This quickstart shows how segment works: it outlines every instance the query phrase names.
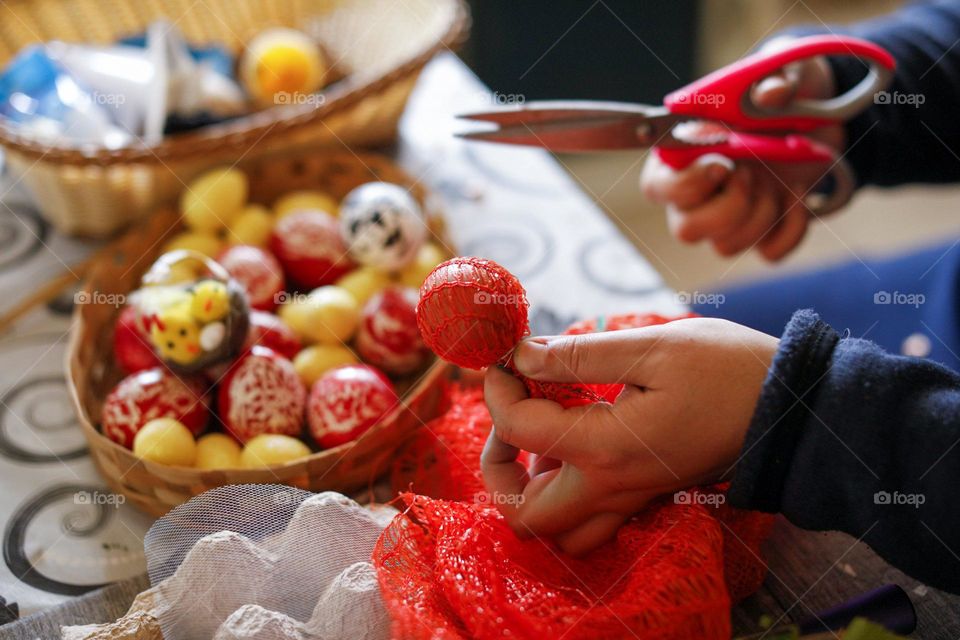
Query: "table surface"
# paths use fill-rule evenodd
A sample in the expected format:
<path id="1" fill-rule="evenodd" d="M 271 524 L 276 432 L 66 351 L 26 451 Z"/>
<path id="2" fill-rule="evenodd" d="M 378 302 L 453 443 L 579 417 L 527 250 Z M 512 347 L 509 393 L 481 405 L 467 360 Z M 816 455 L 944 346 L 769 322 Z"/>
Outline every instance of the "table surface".
<path id="1" fill-rule="evenodd" d="M 546 153 L 536 150 L 465 144 L 451 138 L 454 112 L 491 107 L 489 93 L 454 55 L 444 54 L 430 64 L 421 79 L 402 123 L 398 158 L 408 171 L 433 190 L 461 253 L 491 257 L 515 272 L 526 285 L 532 304 L 531 320 L 535 333 L 553 333 L 582 316 L 635 311 L 678 312 L 681 307 L 654 270 L 597 207 Z M 0 568 L 0 595 L 9 603 L 16 602 L 25 619 L 5 627 L 0 634 L 14 638 L 56 637 L 58 625 L 103 622 L 117 618 L 145 585 L 142 538 L 152 520 L 127 505 L 86 504 L 76 498 L 86 491 L 108 493 L 89 459 L 66 394 L 61 363 L 69 329 L 73 290 L 53 303 L 30 314 L 0 344 L 0 481 L 5 497 L 0 505 L 5 563 Z M 883 562 L 865 545 L 844 534 L 804 532 L 780 519 L 766 548 L 771 570 L 763 588 L 732 612 L 736 632 L 754 631 L 761 614 L 796 621 L 879 585 L 893 582 L 905 587 L 917 608 L 921 625 L 912 637 L 928 639 L 960 638 L 960 599 L 921 585 Z M 8 182 L 0 191 L 0 309 L 27 294 L 32 286 L 58 275 L 96 248 L 95 244 L 64 238 L 49 228 L 30 206 L 28 197 Z"/>

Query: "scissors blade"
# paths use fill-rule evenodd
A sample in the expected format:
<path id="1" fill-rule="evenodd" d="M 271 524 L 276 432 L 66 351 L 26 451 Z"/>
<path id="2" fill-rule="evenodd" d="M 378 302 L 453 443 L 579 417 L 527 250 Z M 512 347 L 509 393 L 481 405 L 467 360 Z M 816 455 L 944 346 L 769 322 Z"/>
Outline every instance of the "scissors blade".
<path id="1" fill-rule="evenodd" d="M 488 112 L 464 114 L 460 118 L 498 125 L 495 129 L 458 133 L 464 139 L 542 147 L 553 151 L 568 152 L 640 148 L 651 146 L 669 135 L 671 128 L 681 119 L 667 111 L 664 107 L 653 107 L 639 104 L 589 101 L 541 101 Z"/>

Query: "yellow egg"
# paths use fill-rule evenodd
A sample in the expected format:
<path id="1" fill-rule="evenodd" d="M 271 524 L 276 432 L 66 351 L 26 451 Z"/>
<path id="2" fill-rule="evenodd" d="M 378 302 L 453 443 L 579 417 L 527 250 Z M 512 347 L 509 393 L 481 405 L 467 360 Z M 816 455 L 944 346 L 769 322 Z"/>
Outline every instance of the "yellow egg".
<path id="1" fill-rule="evenodd" d="M 240 79 L 248 93 L 262 105 L 301 104 L 297 100 L 318 90 L 327 71 L 327 65 L 318 44 L 302 32 L 286 28 L 274 28 L 260 32 L 248 44 L 238 66 Z"/>
<path id="2" fill-rule="evenodd" d="M 183 232 L 173 237 L 164 247 L 164 252 L 166 252 L 182 249 L 194 250 L 210 258 L 215 258 L 219 253 L 222 247 L 222 242 L 215 235 L 195 232 Z"/>
<path id="3" fill-rule="evenodd" d="M 447 257 L 442 248 L 433 243 L 426 243 L 419 250 L 413 261 L 399 271 L 399 279 L 404 285 L 418 289 L 429 274 L 437 265 L 444 261 Z"/>
<path id="4" fill-rule="evenodd" d="M 195 467 L 201 469 L 216 469 L 241 468 L 241 445 L 231 437 L 223 433 L 210 433 L 199 438 L 196 443 L 196 454 Z"/>
<path id="5" fill-rule="evenodd" d="M 268 244 L 274 224 L 274 219 L 267 208 L 258 204 L 250 204 L 245 207 L 230 224 L 227 240 L 230 245 L 242 244 L 263 247 Z"/>
<path id="6" fill-rule="evenodd" d="M 196 460 L 197 449 L 195 440 L 189 429 L 177 420 L 169 418 L 158 418 L 148 422 L 136 433 L 133 444 L 133 454 L 140 458 L 167 465 L 180 466 L 192 466 Z"/>
<path id="7" fill-rule="evenodd" d="M 279 315 L 302 340 L 309 343 L 319 342 L 331 344 L 341 344 L 350 340 L 357 329 L 360 319 L 360 306 L 354 296 L 345 289 L 331 284 L 316 289 L 305 296 L 298 296 L 280 308 Z"/>
<path id="8" fill-rule="evenodd" d="M 273 210 L 278 219 L 296 211 L 307 210 L 321 210 L 334 216 L 338 216 L 339 208 L 338 202 L 331 196 L 321 191 L 309 190 L 302 190 L 288 193 L 281 197 L 274 203 Z"/>
<path id="9" fill-rule="evenodd" d="M 358 359 L 351 350 L 342 345 L 322 344 L 308 346 L 299 352 L 293 360 L 294 367 L 301 379 L 308 388 L 328 370 L 340 366 L 357 363 Z"/>
<path id="10" fill-rule="evenodd" d="M 240 455 L 240 463 L 243 468 L 261 468 L 285 463 L 297 460 L 310 455 L 311 451 L 308 446 L 298 439 L 289 436 L 276 434 L 261 434 L 248 441 Z"/>
<path id="11" fill-rule="evenodd" d="M 387 286 L 390 282 L 389 274 L 372 266 L 362 266 L 346 274 L 336 281 L 335 285 L 345 289 L 353 295 L 362 307 L 374 294 Z"/>
<path id="12" fill-rule="evenodd" d="M 248 184 L 246 174 L 236 169 L 229 168 L 211 170 L 190 183 L 181 196 L 181 212 L 187 226 L 197 232 L 214 233 L 228 225 L 239 214 L 246 203 L 248 192 Z"/>

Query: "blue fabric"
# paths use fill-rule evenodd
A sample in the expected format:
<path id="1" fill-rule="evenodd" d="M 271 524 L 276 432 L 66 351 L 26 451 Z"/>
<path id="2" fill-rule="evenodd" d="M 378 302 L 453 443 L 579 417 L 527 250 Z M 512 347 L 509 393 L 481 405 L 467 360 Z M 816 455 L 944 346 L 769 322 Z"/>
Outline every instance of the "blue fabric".
<path id="1" fill-rule="evenodd" d="M 960 45 L 960 0 L 938 0 L 912 4 L 886 16 L 848 26 L 833 26 L 828 29 L 820 24 L 788 30 L 795 35 L 818 33 L 843 33 L 875 42 L 889 51 L 897 63 L 894 79 L 887 92 L 888 102 L 879 101 L 848 123 L 846 128 L 848 145 L 845 157 L 853 167 L 859 184 L 892 186 L 910 183 L 942 183 L 960 181 L 960 161 L 956 158 L 960 145 L 960 120 L 957 116 L 957 107 L 960 103 Z M 844 91 L 852 87 L 865 75 L 866 67 L 861 61 L 851 57 L 830 58 L 839 91 Z"/>
<path id="2" fill-rule="evenodd" d="M 960 244 L 960 240 L 893 258 L 861 261 L 856 259 L 837 265 L 723 290 L 711 300 L 724 300 L 720 305 L 694 305 L 694 310 L 703 315 L 728 319 L 772 335 L 780 335 L 797 308 L 812 308 L 830 325 L 855 337 L 865 337 L 891 352 L 900 353 L 904 340 L 913 334 L 921 334 L 929 338 L 931 349 L 929 358 L 960 372 L 960 314 L 959 301 Z"/>
<path id="3" fill-rule="evenodd" d="M 960 374 L 928 360 L 891 355 L 869 341 L 842 337 L 810 310 L 801 310 L 789 322 L 763 388 L 736 469 L 729 493 L 731 505 L 781 513 L 800 527 L 816 530 L 840 530 L 862 539 L 887 560 L 923 582 L 960 593 L 960 560 L 953 549 L 960 549 L 960 510 L 955 506 L 960 477 Z"/>

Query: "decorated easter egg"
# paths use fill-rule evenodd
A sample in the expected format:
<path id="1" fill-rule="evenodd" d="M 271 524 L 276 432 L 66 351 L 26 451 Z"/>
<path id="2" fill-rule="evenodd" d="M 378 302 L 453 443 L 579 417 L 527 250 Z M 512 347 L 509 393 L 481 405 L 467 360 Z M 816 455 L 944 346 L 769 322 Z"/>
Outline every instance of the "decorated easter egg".
<path id="1" fill-rule="evenodd" d="M 236 440 L 224 433 L 210 433 L 202 436 L 196 441 L 196 455 L 194 466 L 200 469 L 215 469 L 240 468 L 241 446 Z"/>
<path id="2" fill-rule="evenodd" d="M 279 315 L 302 340 L 309 343 L 320 342 L 332 344 L 341 344 L 350 340 L 353 336 L 359 323 L 360 309 L 356 300 L 348 291 L 333 285 L 328 285 L 316 289 L 305 295 L 294 296 L 280 308 Z"/>
<path id="3" fill-rule="evenodd" d="M 294 367 L 307 388 L 311 387 L 321 376 L 331 369 L 345 365 L 358 363 L 358 358 L 352 351 L 343 345 L 331 344 L 316 344 L 307 347 L 298 353 L 293 360 Z"/>
<path id="4" fill-rule="evenodd" d="M 138 310 L 135 306 L 126 306 L 121 312 L 115 325 L 114 336 L 114 354 L 116 362 L 125 373 L 132 373 L 160 365 L 160 359 L 152 348 L 149 335 Z"/>
<path id="5" fill-rule="evenodd" d="M 293 359 L 301 350 L 302 344 L 299 338 L 287 324 L 279 317 L 271 313 L 253 310 L 250 316 L 250 326 L 244 346 L 245 351 L 256 345 L 266 347 L 289 359 Z"/>
<path id="6" fill-rule="evenodd" d="M 219 416 L 228 432 L 241 442 L 245 442 L 258 435 L 267 433 L 297 436 L 302 430 L 306 391 L 291 362 L 287 359 L 266 347 L 254 346 L 231 366 L 221 382 L 218 391 L 218 402 Z"/>
<path id="7" fill-rule="evenodd" d="M 310 455 L 311 451 L 305 443 L 296 438 L 278 434 L 262 434 L 251 439 L 244 447 L 240 456 L 240 465 L 244 468 L 263 468 L 295 461 Z"/>
<path id="8" fill-rule="evenodd" d="M 234 279 L 224 282 L 211 278 L 204 278 L 183 287 L 153 287 L 140 290 L 136 302 L 149 329 L 150 343 L 164 362 L 184 372 L 198 371 L 229 359 L 238 353 L 246 337 L 249 324 L 249 306 L 246 294 Z"/>
<path id="9" fill-rule="evenodd" d="M 515 276 L 494 261 L 470 257 L 457 257 L 440 264 L 430 274 L 422 284 L 417 309 L 417 321 L 420 333 L 427 346 L 441 358 L 464 368 L 481 369 L 504 360 L 528 330 L 527 312 L 528 304 L 525 291 Z"/>
<path id="10" fill-rule="evenodd" d="M 414 198 L 404 189 L 398 185 L 382 182 L 371 182 L 356 187 L 344 198 L 340 208 L 340 228 L 352 258 L 359 263 L 387 270 L 399 269 L 411 262 L 427 237 L 428 231 L 422 211 Z"/>
<path id="11" fill-rule="evenodd" d="M 425 363 L 430 354 L 420 335 L 416 320 L 417 291 L 408 287 L 390 286 L 372 297 L 364 307 L 355 345 L 357 352 L 364 361 L 392 374 L 402 375 L 413 372 Z"/>
<path id="12" fill-rule="evenodd" d="M 135 435 L 132 448 L 134 454 L 139 458 L 168 465 L 179 466 L 192 466 L 196 460 L 197 447 L 192 433 L 183 423 L 171 418 L 158 418 L 148 421 Z"/>
<path id="13" fill-rule="evenodd" d="M 331 215 L 318 211 L 300 211 L 288 215 L 277 221 L 274 227 L 270 243 L 271 250 L 280 262 L 288 279 L 299 287 L 309 289 L 332 283 L 355 267 L 347 255 L 347 248 L 339 233 L 337 222 Z"/>
<path id="14" fill-rule="evenodd" d="M 195 435 L 200 434 L 206 426 L 210 415 L 206 383 L 202 378 L 194 376 L 179 377 L 162 367 L 155 367 L 137 372 L 123 379 L 111 392 L 105 400 L 102 413 L 102 432 L 110 439 L 126 447 L 131 448 L 135 434 L 149 421 L 158 418 L 172 418 L 180 422 Z"/>
<path id="15" fill-rule="evenodd" d="M 285 284 L 282 267 L 273 255 L 260 248 L 246 245 L 237 245 L 229 248 L 219 255 L 217 260 L 246 292 L 250 305 L 254 309 L 269 311 L 275 308 L 279 301 L 279 295 L 284 289 Z"/>
<path id="16" fill-rule="evenodd" d="M 329 371 L 313 384 L 309 397 L 307 414 L 310 433 L 320 447 L 329 448 L 354 440 L 376 424 L 399 405 L 399 399 L 389 380 L 379 371 L 369 365 L 347 365 Z"/>

